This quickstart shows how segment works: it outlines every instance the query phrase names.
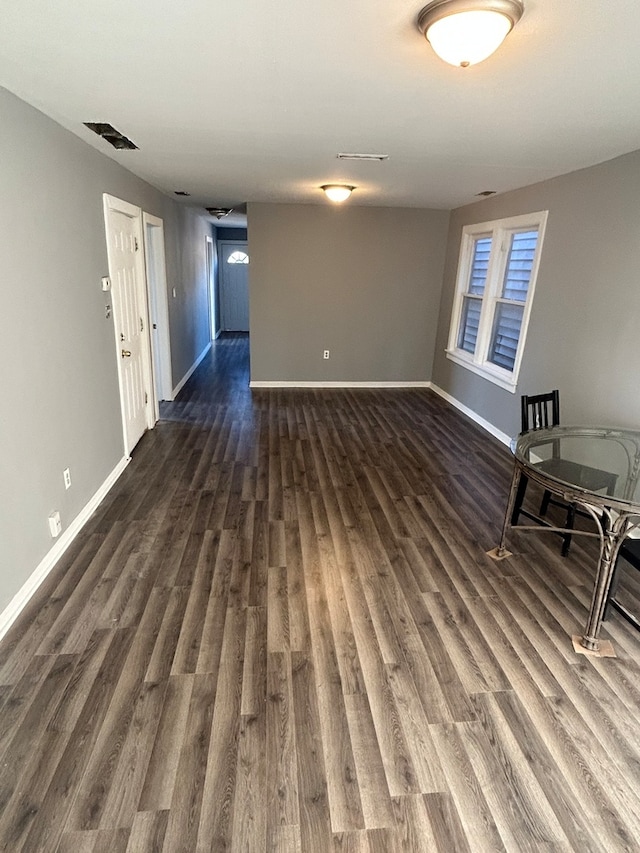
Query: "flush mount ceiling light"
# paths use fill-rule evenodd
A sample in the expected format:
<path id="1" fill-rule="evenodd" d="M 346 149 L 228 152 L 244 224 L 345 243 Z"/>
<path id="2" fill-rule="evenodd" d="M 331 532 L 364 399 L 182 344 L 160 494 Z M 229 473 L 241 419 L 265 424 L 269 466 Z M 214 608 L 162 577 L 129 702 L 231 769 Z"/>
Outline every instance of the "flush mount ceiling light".
<path id="1" fill-rule="evenodd" d="M 422 9 L 418 17 L 418 28 L 425 36 L 438 56 L 452 65 L 464 67 L 483 61 L 495 51 L 522 16 L 524 9 L 522 0 L 434 0 Z"/>
<path id="2" fill-rule="evenodd" d="M 338 184 L 328 184 L 320 187 L 331 201 L 338 203 L 345 201 L 356 187 L 355 186 Z"/>

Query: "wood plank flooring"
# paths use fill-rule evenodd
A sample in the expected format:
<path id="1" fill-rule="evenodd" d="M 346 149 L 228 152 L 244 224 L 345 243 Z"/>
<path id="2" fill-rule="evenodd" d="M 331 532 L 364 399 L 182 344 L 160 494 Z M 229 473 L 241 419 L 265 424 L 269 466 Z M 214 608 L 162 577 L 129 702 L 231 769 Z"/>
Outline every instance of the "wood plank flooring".
<path id="1" fill-rule="evenodd" d="M 557 537 L 512 534 L 510 559 L 495 563 L 484 555 L 498 540 L 511 469 L 508 451 L 429 390 L 255 390 L 248 389 L 248 347 L 245 335 L 222 338 L 153 431 L 143 436 L 130 466 L 0 645 L 0 850 L 16 853 L 219 853 L 361 853 L 499 851 L 640 851 L 640 636 L 614 613 L 604 634 L 615 642 L 617 659 L 590 659 L 573 654 L 569 637 L 584 626 L 594 574 L 593 542 L 575 537 L 570 556 L 562 560 Z M 639 603 L 633 578 L 623 581 L 626 596 Z"/>

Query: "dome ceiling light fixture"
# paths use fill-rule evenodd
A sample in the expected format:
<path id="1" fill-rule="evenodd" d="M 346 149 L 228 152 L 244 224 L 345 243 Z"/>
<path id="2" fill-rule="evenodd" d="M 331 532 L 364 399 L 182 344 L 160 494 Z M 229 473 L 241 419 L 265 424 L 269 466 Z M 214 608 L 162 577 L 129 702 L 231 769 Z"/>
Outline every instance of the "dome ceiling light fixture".
<path id="1" fill-rule="evenodd" d="M 320 188 L 330 200 L 336 203 L 344 202 L 351 194 L 356 187 L 351 185 L 337 184 L 329 184 L 323 185 Z"/>
<path id="2" fill-rule="evenodd" d="M 523 0 L 432 0 L 419 13 L 417 24 L 419 29 L 427 39 L 438 56 L 445 61 L 455 66 L 465 67 L 481 62 L 494 53 L 521 17 L 524 11 Z"/>

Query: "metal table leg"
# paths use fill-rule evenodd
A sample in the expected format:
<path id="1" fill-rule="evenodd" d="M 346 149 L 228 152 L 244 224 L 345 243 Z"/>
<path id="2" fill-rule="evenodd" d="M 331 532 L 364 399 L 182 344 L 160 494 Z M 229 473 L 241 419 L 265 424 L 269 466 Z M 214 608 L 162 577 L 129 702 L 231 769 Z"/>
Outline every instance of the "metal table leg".
<path id="1" fill-rule="evenodd" d="M 630 517 L 622 513 L 614 518 L 610 510 L 604 508 L 601 516 L 590 507 L 586 506 L 595 521 L 600 533 L 601 546 L 596 578 L 589 615 L 581 643 L 583 647 L 591 651 L 596 651 L 600 649 L 599 633 L 603 619 L 619 549 L 630 527 Z"/>
<path id="2" fill-rule="evenodd" d="M 506 539 L 508 531 L 511 526 L 511 520 L 515 504 L 518 487 L 522 474 L 522 468 L 515 462 L 507 505 L 505 513 L 501 537 L 499 545 L 495 553 L 498 558 L 504 557 L 507 552 L 506 545 Z"/>

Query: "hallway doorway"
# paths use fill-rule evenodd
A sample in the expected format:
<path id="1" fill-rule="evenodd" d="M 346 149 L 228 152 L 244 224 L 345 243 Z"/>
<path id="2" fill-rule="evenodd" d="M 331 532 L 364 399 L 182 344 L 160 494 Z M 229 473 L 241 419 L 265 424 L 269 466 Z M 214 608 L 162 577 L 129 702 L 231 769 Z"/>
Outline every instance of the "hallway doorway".
<path id="1" fill-rule="evenodd" d="M 249 287 L 248 280 L 249 258 L 246 241 L 234 241 L 218 240 L 220 261 L 218 273 L 220 300 L 220 327 L 222 331 L 243 332 L 249 332 Z"/>

